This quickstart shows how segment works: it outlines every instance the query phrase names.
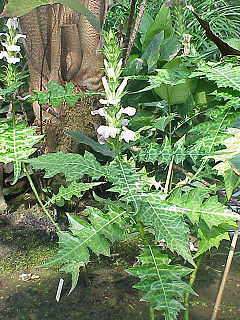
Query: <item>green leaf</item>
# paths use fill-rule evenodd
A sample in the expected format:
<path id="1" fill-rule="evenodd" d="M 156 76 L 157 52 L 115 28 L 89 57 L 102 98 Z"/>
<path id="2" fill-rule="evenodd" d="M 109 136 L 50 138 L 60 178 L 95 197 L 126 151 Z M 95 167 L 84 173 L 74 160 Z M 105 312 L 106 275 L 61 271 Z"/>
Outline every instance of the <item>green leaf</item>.
<path id="1" fill-rule="evenodd" d="M 164 37 L 166 38 L 172 35 L 172 25 L 170 8 L 168 8 L 163 4 L 154 21 L 150 26 L 147 31 L 145 36 L 145 40 L 142 47 L 143 52 L 149 45 L 155 36 L 161 32 L 162 31 L 164 31 Z"/>
<path id="2" fill-rule="evenodd" d="M 78 100 L 79 99 L 79 95 L 75 94 L 73 94 L 73 90 L 74 86 L 72 82 L 68 82 L 66 88 L 66 93 L 64 97 L 66 101 L 66 103 L 70 105 L 70 106 L 74 106 Z"/>
<path id="3" fill-rule="evenodd" d="M 21 161 L 25 160 L 32 154 L 37 150 L 33 146 L 41 140 L 43 136 L 35 135 L 36 127 L 28 127 L 23 123 L 19 122 L 13 125 L 13 121 L 2 120 L 0 123 L 0 161 L 6 164 L 12 162 L 14 163 L 14 180 L 12 184 L 16 183 L 21 173 Z"/>
<path id="4" fill-rule="evenodd" d="M 230 163 L 234 169 L 237 174 L 240 175 L 240 154 L 239 154 L 237 155 L 236 155 L 228 161 L 230 162 Z"/>
<path id="5" fill-rule="evenodd" d="M 54 107 L 56 107 L 62 104 L 63 100 L 65 97 L 65 92 L 66 92 L 63 86 L 62 86 L 58 83 L 54 81 L 50 81 L 47 86 L 50 95 L 49 99 L 49 103 Z"/>
<path id="6" fill-rule="evenodd" d="M 226 191 L 228 201 L 231 197 L 233 192 L 234 191 L 236 187 L 237 188 L 240 183 L 240 176 L 236 174 L 232 168 L 229 169 L 223 172 L 223 174 Z"/>
<path id="7" fill-rule="evenodd" d="M 50 4 L 59 3 L 65 6 L 69 7 L 74 10 L 81 14 L 85 15 L 88 20 L 97 31 L 100 32 L 101 28 L 100 24 L 98 20 L 93 13 L 89 10 L 78 0 L 70 0 L 72 1 L 66 0 L 9 0 L 3 11 L 0 16 L 0 18 L 7 17 L 19 17 L 29 12 L 35 8 L 44 5 Z"/>
<path id="8" fill-rule="evenodd" d="M 62 185 L 61 185 L 57 194 L 52 197 L 49 201 L 54 204 L 55 202 L 58 206 L 60 203 L 62 207 L 64 205 L 64 201 L 62 200 L 66 200 L 69 201 L 72 197 L 73 196 L 80 197 L 78 198 L 82 197 L 84 191 L 92 189 L 94 187 L 99 185 L 103 183 L 104 182 L 85 183 L 78 183 L 74 181 L 67 187 L 66 188 Z"/>
<path id="9" fill-rule="evenodd" d="M 165 163 L 170 164 L 173 155 L 173 151 L 167 135 L 166 136 L 162 145 L 156 144 L 158 143 L 152 142 L 148 143 L 146 146 L 142 145 L 138 155 L 140 161 L 155 163 L 157 160 L 159 165 Z"/>
<path id="10" fill-rule="evenodd" d="M 163 201 L 160 193 L 149 193 L 144 195 L 139 196 L 139 200 L 144 201 L 141 205 L 141 209 L 139 213 L 139 218 L 144 225 L 151 226 L 154 230 L 156 238 L 159 241 L 164 238 L 167 246 L 172 252 L 176 252 L 193 265 L 195 265 L 189 249 L 188 242 L 188 237 L 189 229 L 183 218 L 182 210 L 179 210 L 177 207 L 169 205 L 164 199 Z"/>
<path id="11" fill-rule="evenodd" d="M 192 73 L 191 77 L 198 76 L 204 76 L 208 78 L 208 80 L 211 80 L 215 82 L 219 88 L 225 88 L 229 87 L 235 90 L 240 91 L 240 80 L 239 76 L 240 68 L 239 66 L 236 66 L 230 63 L 222 63 L 224 64 L 218 63 L 213 64 L 208 63 L 210 64 L 202 64 L 198 69 L 199 71 Z"/>
<path id="12" fill-rule="evenodd" d="M 142 54 L 142 59 L 144 59 L 147 61 L 148 69 L 149 72 L 153 70 L 157 63 L 159 57 L 159 53 L 160 47 L 164 37 L 164 33 L 163 31 L 154 36 L 154 37 L 148 46 L 144 51 L 143 56 Z"/>
<path id="13" fill-rule="evenodd" d="M 186 159 L 187 155 L 185 148 L 185 136 L 183 136 L 176 142 L 174 146 L 174 150 L 173 152 L 175 156 L 174 160 L 177 164 L 182 163 Z"/>
<path id="14" fill-rule="evenodd" d="M 110 246 L 109 241 L 113 242 L 113 241 L 121 239 L 123 236 L 123 230 L 117 226 L 120 222 L 123 212 L 116 214 L 112 212 L 105 214 L 99 209 L 89 207 L 83 211 L 89 222 L 77 216 L 71 214 L 67 214 L 70 225 L 70 229 L 71 233 L 61 231 L 58 232 L 59 240 L 59 249 L 57 253 L 51 260 L 45 263 L 40 267 L 44 267 L 52 265 L 64 264 L 61 270 L 72 273 L 72 287 L 70 292 L 74 289 L 77 283 L 79 267 L 89 262 L 89 255 L 90 257 L 89 248 L 97 255 L 103 254 L 104 255 L 110 256 Z"/>
<path id="15" fill-rule="evenodd" d="M 81 179 L 84 175 L 88 175 L 94 179 L 98 179 L 102 176 L 106 176 L 106 169 L 99 164 L 94 156 L 90 153 L 86 151 L 84 156 L 76 154 L 65 154 L 61 152 L 57 153 L 51 153 L 44 155 L 42 155 L 36 158 L 27 160 L 27 162 L 31 163 L 35 170 L 46 170 L 45 178 L 50 178 L 57 174 L 62 173 L 65 175 L 67 181 L 72 181 Z"/>
<path id="16" fill-rule="evenodd" d="M 0 94 L 1 96 L 5 96 L 7 94 L 13 94 L 20 86 L 24 84 L 24 82 L 16 81 L 18 82 L 16 82 L 13 84 L 9 86 L 8 86 L 5 88 L 4 89 L 0 88 Z"/>
<path id="17" fill-rule="evenodd" d="M 160 51 L 159 60 L 163 60 L 166 61 L 171 60 L 171 57 L 176 55 L 180 49 L 181 47 L 181 43 L 176 39 L 178 38 L 172 37 L 163 42 L 160 48 Z"/>
<path id="18" fill-rule="evenodd" d="M 170 260 L 166 254 L 162 254 L 157 248 L 152 249 L 149 245 L 149 248 L 145 248 L 142 254 L 138 258 L 141 264 L 132 268 L 125 270 L 132 275 L 140 278 L 140 282 L 136 285 L 134 287 L 144 292 L 145 294 L 141 301 L 149 302 L 155 310 L 163 311 L 166 320 L 177 320 L 177 316 L 180 310 L 185 309 L 177 299 L 183 299 L 183 296 L 187 293 L 195 294 L 191 287 L 180 279 L 193 271 L 191 269 L 178 265 L 170 265 Z"/>
<path id="19" fill-rule="evenodd" d="M 111 156 L 109 157 L 114 158 L 116 154 L 114 150 L 111 150 L 108 144 L 109 143 L 106 143 L 102 145 L 90 138 L 86 135 L 80 131 L 65 131 L 65 133 L 73 138 L 80 143 L 90 146 L 93 150 L 106 156 Z"/>
<path id="20" fill-rule="evenodd" d="M 226 225 L 222 224 L 217 227 L 215 227 L 209 228 L 206 223 L 205 224 L 202 220 L 199 226 L 198 235 L 198 236 L 201 240 L 199 245 L 198 250 L 194 257 L 194 259 L 201 255 L 203 253 L 209 250 L 213 247 L 215 247 L 218 249 L 219 246 L 221 241 L 225 239 L 225 240 L 229 240 L 229 236 L 228 232 L 229 228 L 229 225 Z"/>
<path id="21" fill-rule="evenodd" d="M 160 117 L 156 119 L 152 122 L 153 127 L 158 129 L 159 130 L 164 132 L 166 127 L 176 116 L 176 114 L 171 114 L 169 115 Z"/>

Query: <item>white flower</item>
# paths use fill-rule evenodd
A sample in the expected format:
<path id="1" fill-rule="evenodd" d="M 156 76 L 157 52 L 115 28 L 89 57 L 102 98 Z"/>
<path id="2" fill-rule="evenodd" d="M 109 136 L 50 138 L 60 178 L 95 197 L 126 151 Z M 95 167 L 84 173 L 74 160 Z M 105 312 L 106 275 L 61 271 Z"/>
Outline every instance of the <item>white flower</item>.
<path id="1" fill-rule="evenodd" d="M 98 140 L 100 144 L 104 144 L 106 139 L 110 137 L 115 138 L 118 133 L 120 132 L 120 128 L 111 127 L 105 126 L 101 126 L 97 129 L 97 133 L 101 136 L 100 137 Z"/>
<path id="2" fill-rule="evenodd" d="M 117 97 L 121 97 L 120 96 L 122 93 L 127 84 L 128 79 L 126 76 L 120 85 L 117 90 L 117 94 L 116 92 Z"/>
<path id="3" fill-rule="evenodd" d="M 18 62 L 20 62 L 20 58 L 19 57 L 9 56 L 9 54 L 5 51 L 1 51 L 0 54 L 0 59 L 3 59 L 4 57 L 6 58 L 8 63 L 10 64 L 14 64 Z"/>
<path id="4" fill-rule="evenodd" d="M 121 108 L 117 114 L 116 113 L 116 118 L 119 119 L 120 119 L 120 118 L 123 113 L 129 115 L 129 116 L 133 116 L 136 112 L 136 109 L 134 107 L 130 107 L 122 108 L 121 106 Z"/>
<path id="5" fill-rule="evenodd" d="M 26 35 L 21 34 L 17 34 L 14 38 L 14 41 L 16 41 L 20 38 L 24 38 L 25 40 L 26 36 Z"/>
<path id="6" fill-rule="evenodd" d="M 102 104 L 109 104 L 116 105 L 120 103 L 120 98 L 115 99 L 109 98 L 111 99 L 103 100 L 105 99 L 101 99 L 98 101 Z"/>
<path id="7" fill-rule="evenodd" d="M 106 77 L 102 77 L 102 81 L 107 97 L 113 96 L 112 95 L 112 93 L 108 85 L 108 83 Z"/>
<path id="8" fill-rule="evenodd" d="M 15 31 L 18 27 L 18 19 L 16 18 L 9 18 L 6 24 L 6 25 L 10 31 L 11 30 L 12 26 Z"/>
<path id="9" fill-rule="evenodd" d="M 119 137 L 120 142 L 123 138 L 128 144 L 130 142 L 128 141 L 133 141 L 135 137 L 135 132 L 131 130 L 125 129 L 127 130 L 122 131 Z"/>
<path id="10" fill-rule="evenodd" d="M 6 43 L 2 43 L 3 46 L 6 47 L 7 51 L 15 52 L 19 52 L 21 48 L 20 47 L 20 46 L 12 44 L 13 45 L 9 45 Z"/>
<path id="11" fill-rule="evenodd" d="M 91 111 L 92 116 L 93 115 L 95 115 L 100 114 L 98 115 L 105 117 L 103 116 L 107 116 L 106 110 L 105 109 L 107 108 L 104 107 L 102 108 L 101 108 L 97 110 Z"/>

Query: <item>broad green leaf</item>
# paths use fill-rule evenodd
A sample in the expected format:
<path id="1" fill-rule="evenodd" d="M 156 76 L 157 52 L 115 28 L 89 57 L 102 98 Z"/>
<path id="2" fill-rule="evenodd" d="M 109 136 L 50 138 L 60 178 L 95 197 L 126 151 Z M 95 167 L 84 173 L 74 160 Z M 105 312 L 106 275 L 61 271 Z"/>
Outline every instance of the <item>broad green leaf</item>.
<path id="1" fill-rule="evenodd" d="M 157 248 L 152 249 L 149 245 L 149 248 L 145 248 L 142 254 L 138 258 L 141 264 L 132 268 L 125 270 L 132 275 L 140 278 L 140 282 L 134 286 L 144 292 L 145 294 L 141 301 L 145 301 L 150 303 L 152 307 L 156 310 L 162 311 L 165 317 L 165 320 L 177 320 L 177 316 L 180 310 L 185 309 L 177 299 L 183 299 L 183 296 L 187 293 L 195 294 L 191 287 L 180 279 L 193 271 L 191 269 L 178 265 L 170 265 L 170 259 L 166 254 L 162 254 Z"/>
<path id="2" fill-rule="evenodd" d="M 159 60 L 162 60 L 167 61 L 172 59 L 172 57 L 176 55 L 180 49 L 181 47 L 181 43 L 174 37 L 172 37 L 163 42 L 160 48 L 160 51 Z"/>
<path id="3" fill-rule="evenodd" d="M 73 138 L 80 143 L 90 146 L 93 150 L 106 156 L 111 156 L 109 157 L 114 158 L 116 154 L 114 150 L 111 150 L 108 144 L 109 143 L 106 143 L 102 145 L 90 138 L 86 135 L 83 133 L 79 131 L 65 131 L 65 133 Z"/>
<path id="4" fill-rule="evenodd" d="M 88 175 L 94 179 L 98 179 L 102 176 L 106 176 L 106 168 L 101 166 L 97 161 L 95 157 L 90 153 L 86 151 L 84 156 L 77 154 L 65 154 L 61 152 L 57 153 L 51 153 L 44 155 L 39 156 L 39 157 L 27 160 L 27 162 L 31 163 L 35 170 L 46 170 L 45 178 L 50 178 L 57 174 L 62 173 L 65 175 L 67 181 L 72 181 L 81 179 L 84 175 Z"/>
<path id="5" fill-rule="evenodd" d="M 140 40 L 141 44 L 143 44 L 145 39 L 146 33 L 148 29 L 153 22 L 153 20 L 149 14 L 148 14 L 146 10 L 145 10 L 140 24 L 139 27 L 138 31 L 140 35 Z"/>
<path id="6" fill-rule="evenodd" d="M 163 99 L 167 101 L 169 105 L 171 105 L 183 103 L 187 101 L 190 91 L 190 84 L 188 79 L 185 79 L 183 83 L 172 86 L 170 85 L 163 84 L 157 88 L 153 90 Z"/>
<path id="7" fill-rule="evenodd" d="M 14 180 L 12 184 L 16 183 L 21 173 L 21 162 L 28 159 L 28 157 L 37 150 L 33 146 L 41 140 L 43 136 L 35 135 L 36 127 L 26 127 L 25 123 L 19 122 L 14 125 L 12 121 L 2 120 L 0 123 L 0 161 L 6 164 L 12 162 L 14 163 Z"/>
<path id="8" fill-rule="evenodd" d="M 150 26 L 147 31 L 145 35 L 145 40 L 142 47 L 143 52 L 149 45 L 153 39 L 159 32 L 164 31 L 164 37 L 167 38 L 171 36 L 173 30 L 172 29 L 171 13 L 169 8 L 168 8 L 163 4 L 154 21 Z"/>
<path id="9" fill-rule="evenodd" d="M 160 47 L 164 37 L 164 32 L 162 31 L 154 36 L 154 37 L 148 46 L 144 51 L 143 56 L 142 54 L 142 59 L 144 59 L 147 61 L 148 69 L 149 72 L 153 70 L 157 63 L 159 57 L 159 53 Z"/>
<path id="10" fill-rule="evenodd" d="M 99 32 L 101 31 L 101 27 L 99 22 L 95 15 L 83 5 L 82 1 L 76 0 L 70 0 L 72 1 L 66 0 L 9 0 L 3 11 L 0 16 L 0 18 L 5 17 L 19 17 L 29 12 L 35 8 L 43 5 L 59 3 L 65 6 L 69 7 L 74 10 L 81 14 L 85 15 L 86 17 L 96 30 Z"/>

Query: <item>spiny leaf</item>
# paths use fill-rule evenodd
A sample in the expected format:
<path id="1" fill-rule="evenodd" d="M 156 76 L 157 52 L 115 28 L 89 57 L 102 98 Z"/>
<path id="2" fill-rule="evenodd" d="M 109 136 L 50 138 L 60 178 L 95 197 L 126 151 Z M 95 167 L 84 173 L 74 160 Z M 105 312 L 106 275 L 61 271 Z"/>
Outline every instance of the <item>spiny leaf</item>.
<path id="1" fill-rule="evenodd" d="M 67 187 L 65 188 L 62 184 L 60 187 L 58 193 L 51 198 L 49 202 L 52 203 L 57 203 L 57 205 L 59 205 L 63 206 L 64 204 L 64 200 L 69 200 L 73 197 L 71 196 L 75 196 L 79 198 L 83 195 L 83 192 L 90 189 L 103 183 L 104 182 L 85 183 L 78 183 L 74 181 Z"/>
<path id="2" fill-rule="evenodd" d="M 42 267 L 59 264 L 64 264 L 61 270 L 72 273 L 72 277 L 73 281 L 71 291 L 74 289 L 77 282 L 78 276 L 77 274 L 80 266 L 88 263 L 90 254 L 88 249 L 90 249 L 97 255 L 104 254 L 102 255 L 110 256 L 110 246 L 109 241 L 113 242 L 113 241 L 121 239 L 123 236 L 123 230 L 117 226 L 120 223 L 123 212 L 117 213 L 110 211 L 109 213 L 105 214 L 99 209 L 88 207 L 84 212 L 89 222 L 82 218 L 71 214 L 67 214 L 70 225 L 70 229 L 71 233 L 62 231 L 58 232 L 59 240 L 59 249 L 56 255 L 49 261 L 43 264 Z"/>
<path id="3" fill-rule="evenodd" d="M 160 193 L 150 193 L 143 196 L 139 196 L 138 201 L 142 201 L 141 205 L 141 209 L 139 213 L 139 218 L 143 223 L 145 225 L 151 226 L 154 230 L 156 238 L 159 241 L 164 238 L 167 246 L 171 251 L 176 252 L 193 265 L 195 265 L 189 249 L 188 242 L 188 237 L 189 229 L 186 223 L 184 222 L 182 212 L 177 208 L 173 205 L 171 206 L 166 203 L 161 197 Z"/>
<path id="4" fill-rule="evenodd" d="M 194 258 L 196 258 L 208 250 L 209 250 L 213 247 L 219 248 L 220 243 L 223 239 L 228 240 L 229 240 L 229 236 L 228 231 L 230 226 L 226 224 L 222 224 L 217 227 L 215 227 L 209 228 L 206 223 L 203 222 L 205 221 L 201 221 L 200 226 L 199 224 L 198 236 L 201 240 L 199 245 L 198 250 Z"/>
<path id="5" fill-rule="evenodd" d="M 180 302 L 177 301 L 176 298 L 183 298 L 184 294 L 189 293 L 194 294 L 192 288 L 180 279 L 190 273 L 192 270 L 179 265 L 170 266 L 170 260 L 168 256 L 159 252 L 158 248 L 152 249 L 149 245 L 149 248 L 145 248 L 142 254 L 138 258 L 142 265 L 125 270 L 130 274 L 140 278 L 140 282 L 136 285 L 134 287 L 143 291 L 146 295 L 140 300 L 150 302 L 152 307 L 157 310 L 164 311 L 165 320 L 176 320 L 180 310 L 184 309 Z"/>
<path id="6" fill-rule="evenodd" d="M 61 152 L 57 153 L 51 153 L 44 155 L 38 157 L 33 159 L 29 159 L 27 162 L 31 163 L 36 170 L 45 170 L 46 172 L 45 177 L 48 178 L 52 177 L 57 174 L 62 173 L 65 175 L 67 181 L 72 181 L 81 179 L 85 174 L 93 178 L 94 179 L 98 179 L 102 176 L 106 176 L 106 169 L 99 164 L 94 156 L 90 153 L 86 151 L 84 156 L 76 154 L 65 154 Z"/>
<path id="7" fill-rule="evenodd" d="M 234 66 L 234 65 L 230 63 L 226 63 L 222 64 L 220 63 L 212 64 L 208 63 L 210 64 L 204 64 L 199 67 L 199 72 L 194 73 L 190 76 L 204 76 L 211 80 L 215 81 L 218 87 L 221 88 L 221 87 L 225 88 L 229 87 L 235 90 L 240 91 L 240 76 L 239 78 L 240 67 L 238 66 Z"/>
<path id="8" fill-rule="evenodd" d="M 26 159 L 32 154 L 37 150 L 33 146 L 41 140 L 43 136 L 35 135 L 36 127 L 28 127 L 23 123 L 20 122 L 14 125 L 12 121 L 1 120 L 0 125 L 0 162 L 7 163 L 14 162 L 14 179 L 13 184 L 16 183 L 21 173 L 21 161 Z"/>

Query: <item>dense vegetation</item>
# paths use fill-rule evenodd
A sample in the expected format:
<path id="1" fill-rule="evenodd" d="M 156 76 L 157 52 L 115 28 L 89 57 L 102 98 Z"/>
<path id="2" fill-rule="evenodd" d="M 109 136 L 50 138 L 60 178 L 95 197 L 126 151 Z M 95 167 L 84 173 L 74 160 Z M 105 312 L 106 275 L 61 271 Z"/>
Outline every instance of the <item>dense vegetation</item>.
<path id="1" fill-rule="evenodd" d="M 19 38 L 16 20 L 8 20 L 1 58 L 6 60 L 1 76 L 2 84 L 0 91 L 2 102 L 0 129 L 0 163 L 14 163 L 14 184 L 18 180 L 23 169 L 42 208 L 56 227 L 59 240 L 59 252 L 43 266 L 61 264 L 61 270 L 72 274 L 72 291 L 77 284 L 79 269 L 89 263 L 92 254 L 109 256 L 111 242 L 137 235 L 142 244 L 142 251 L 138 259 L 138 264 L 126 271 L 140 279 L 135 287 L 144 292 L 143 300 L 150 303 L 150 319 L 154 319 L 154 310 L 161 311 L 166 320 L 176 320 L 180 310 L 186 308 L 185 320 L 189 319 L 188 310 L 188 295 L 194 293 L 192 287 L 197 270 L 206 252 L 213 247 L 218 248 L 223 239 L 229 239 L 229 230 L 238 228 L 239 215 L 231 209 L 232 195 L 240 182 L 240 95 L 239 58 L 235 56 L 222 56 L 215 44 L 207 38 L 190 6 L 191 1 L 164 1 L 159 9 L 159 1 L 152 0 L 148 2 L 139 26 L 131 53 L 125 65 L 121 57 L 123 50 L 117 40 L 121 22 L 128 19 L 131 3 L 124 0 L 110 5 L 104 32 L 104 76 L 102 80 L 105 93 L 100 101 L 102 107 L 91 112 L 102 117 L 102 124 L 97 128 L 98 142 L 79 132 L 67 132 L 77 141 L 88 146 L 88 150 L 82 155 L 75 153 L 51 153 L 29 158 L 34 153 L 36 144 L 43 137 L 35 134 L 36 128 L 27 124 L 20 116 L 22 100 L 17 101 L 17 97 L 27 86 L 26 73 L 21 71 L 20 48 L 16 46 Z M 209 22 L 214 34 L 239 50 L 239 21 L 240 7 L 236 1 L 210 1 L 192 1 L 196 13 Z M 38 91 L 27 100 L 42 105 L 46 103 L 55 107 L 64 103 L 74 106 L 80 95 L 74 93 L 73 85 L 69 82 L 66 87 L 54 82 L 49 82 L 48 91 Z M 68 211 L 69 231 L 62 231 L 48 211 L 53 204 L 65 208 L 68 202 L 82 197 L 89 189 L 95 205 L 87 206 L 79 216 Z M 45 170 L 44 179 L 50 179 L 59 174 L 64 175 L 65 180 L 56 193 L 49 194 L 49 187 L 45 195 L 45 204 L 41 200 L 26 166 L 29 162 L 35 170 Z M 141 8 L 141 1 L 137 1 L 133 26 Z M 201 242 L 197 249 L 189 239 L 190 235 Z M 126 36 L 127 26 L 124 22 L 122 36 Z M 175 263 L 177 256 L 183 259 Z"/>

